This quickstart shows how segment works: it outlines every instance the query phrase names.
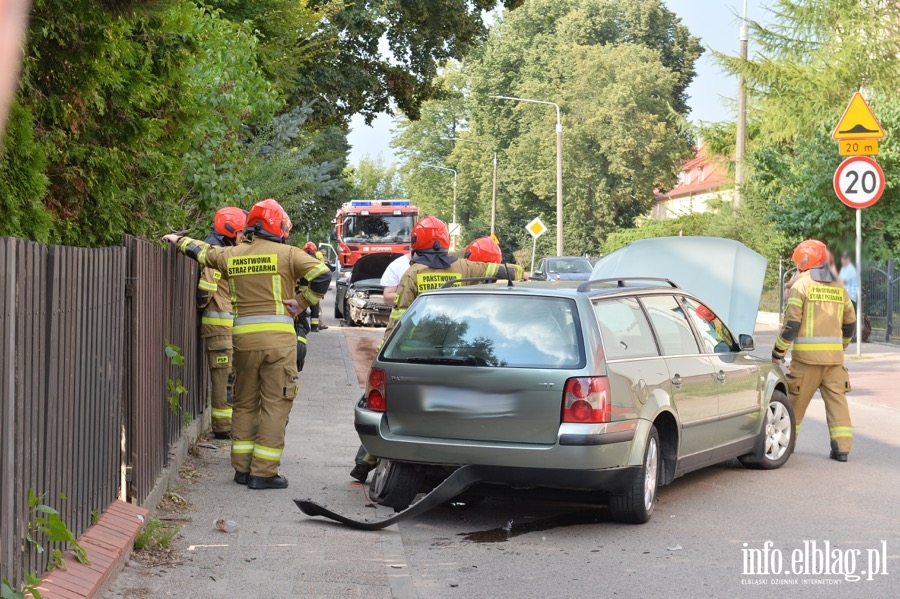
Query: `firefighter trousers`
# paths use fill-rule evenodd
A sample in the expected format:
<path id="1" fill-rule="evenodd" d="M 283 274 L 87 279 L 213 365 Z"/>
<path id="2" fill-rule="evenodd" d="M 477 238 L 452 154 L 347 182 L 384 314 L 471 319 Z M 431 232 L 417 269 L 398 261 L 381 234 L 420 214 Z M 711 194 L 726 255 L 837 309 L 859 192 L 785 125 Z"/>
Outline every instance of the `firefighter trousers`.
<path id="1" fill-rule="evenodd" d="M 298 375 L 296 367 L 296 345 L 273 349 L 248 351 L 234 350 L 234 368 L 235 372 L 231 460 L 235 472 L 249 472 L 252 476 L 269 477 L 278 475 L 284 444 L 285 430 L 294 399 L 298 391 Z"/>
<path id="2" fill-rule="evenodd" d="M 231 336 L 226 337 L 211 337 L 206 339 L 208 363 L 209 364 L 211 385 L 210 394 L 212 431 L 218 433 L 229 433 L 231 429 L 232 412 L 231 399 L 231 385 L 233 353 L 231 346 Z"/>
<path id="3" fill-rule="evenodd" d="M 826 417 L 832 449 L 837 452 L 849 453 L 852 447 L 852 427 L 846 393 L 851 390 L 848 371 L 843 365 L 816 365 L 792 360 L 787 375 L 788 389 L 796 420 L 796 433 L 799 434 L 801 422 L 816 390 L 820 391 L 825 405 Z"/>

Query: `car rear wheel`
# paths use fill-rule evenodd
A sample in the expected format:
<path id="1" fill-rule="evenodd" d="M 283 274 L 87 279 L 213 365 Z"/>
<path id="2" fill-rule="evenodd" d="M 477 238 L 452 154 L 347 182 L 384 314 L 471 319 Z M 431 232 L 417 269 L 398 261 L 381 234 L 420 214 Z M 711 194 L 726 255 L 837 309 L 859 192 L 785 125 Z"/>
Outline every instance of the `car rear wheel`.
<path id="1" fill-rule="evenodd" d="M 646 443 L 642 465 L 626 492 L 611 494 L 609 500 L 609 508 L 613 519 L 622 522 L 639 524 L 647 522 L 651 516 L 654 508 L 659 483 L 661 462 L 659 437 L 655 426 L 651 426 Z"/>
<path id="2" fill-rule="evenodd" d="M 775 469 L 781 467 L 788 459 L 793 451 L 795 442 L 795 418 L 792 406 L 782 391 L 774 390 L 768 404 L 756 449 L 753 453 L 738 457 L 742 464 L 746 467 L 756 469 Z"/>
<path id="3" fill-rule="evenodd" d="M 411 464 L 385 459 L 381 459 L 372 476 L 369 489 L 371 499 L 379 504 L 394 508 L 395 511 L 401 511 L 407 508 L 419 492 L 423 482 L 423 476 L 420 470 Z"/>

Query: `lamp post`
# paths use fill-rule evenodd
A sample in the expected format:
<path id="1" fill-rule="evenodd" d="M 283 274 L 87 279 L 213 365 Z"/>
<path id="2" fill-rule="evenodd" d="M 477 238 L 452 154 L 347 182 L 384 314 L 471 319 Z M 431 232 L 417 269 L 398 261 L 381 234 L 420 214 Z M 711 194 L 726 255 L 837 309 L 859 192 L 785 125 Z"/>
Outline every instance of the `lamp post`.
<path id="1" fill-rule="evenodd" d="M 492 147 L 493 161 L 492 188 L 491 213 L 490 230 L 491 235 L 495 237 L 496 209 L 497 175 L 497 170 L 498 164 L 497 153 L 493 143 L 454 137 L 447 139 L 454 141 L 484 145 Z"/>
<path id="2" fill-rule="evenodd" d="M 743 73 L 739 74 L 738 106 L 735 157 L 735 182 L 734 203 L 735 207 L 740 207 L 742 200 L 742 195 L 745 178 L 746 126 L 747 121 L 746 100 L 746 85 Z M 739 48 L 741 61 L 746 61 L 748 54 L 748 41 L 749 37 L 747 19 L 747 0 L 743 0 L 743 15 L 739 35 Z"/>
<path id="3" fill-rule="evenodd" d="M 443 171 L 448 171 L 453 173 L 453 191 L 452 214 L 452 219 L 451 224 L 457 224 L 457 180 L 458 174 L 456 169 L 426 163 L 426 164 L 421 165 Z M 455 252 L 457 234 L 451 234 L 451 245 L 450 250 Z"/>
<path id="4" fill-rule="evenodd" d="M 495 95 L 490 97 L 495 99 L 515 101 L 547 105 L 551 105 L 555 107 L 557 120 L 556 124 L 557 158 L 556 163 L 557 211 L 557 256 L 563 256 L 563 206 L 562 183 L 562 129 L 559 105 L 553 102 L 522 98 Z"/>

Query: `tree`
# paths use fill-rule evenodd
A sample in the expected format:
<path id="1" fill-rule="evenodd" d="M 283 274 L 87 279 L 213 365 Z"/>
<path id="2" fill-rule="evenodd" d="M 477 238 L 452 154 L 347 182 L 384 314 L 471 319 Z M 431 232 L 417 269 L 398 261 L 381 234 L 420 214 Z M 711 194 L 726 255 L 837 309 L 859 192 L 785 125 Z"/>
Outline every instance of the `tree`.
<path id="1" fill-rule="evenodd" d="M 152 237 L 166 230 L 191 228 L 226 201 L 244 200 L 240 166 L 244 157 L 242 125 L 270 119 L 280 101 L 257 69 L 255 58 L 255 38 L 246 26 L 232 24 L 190 1 L 98 3 L 85 1 L 40 0 L 35 2 L 18 101 L 33 133 L 34 144 L 23 134 L 7 152 L 32 170 L 18 180 L 47 181 L 40 199 L 53 219 L 49 235 L 32 232 L 35 237 L 57 243 L 92 246 L 118 243 L 123 233 Z M 0 191 L 5 197 L 19 191 L 7 178 Z M 0 177 L 12 172 L 8 167 Z"/>
<path id="2" fill-rule="evenodd" d="M 0 225 L 0 235 L 21 237 L 42 242 L 49 242 L 52 219 L 49 212 L 41 201 L 47 189 L 48 180 L 45 174 L 46 154 L 34 138 L 33 127 L 33 117 L 29 110 L 17 103 L 12 103 L 4 139 L 0 144 L 0 211 L 3 215 Z"/>
<path id="3" fill-rule="evenodd" d="M 680 125 L 687 111 L 685 90 L 694 75 L 693 63 L 703 50 L 675 15 L 657 0 L 534 0 L 511 12 L 492 31 L 487 43 L 466 60 L 467 89 L 471 99 L 469 128 L 478 138 L 496 140 L 501 153 L 500 204 L 501 238 L 515 239 L 518 245 L 531 244 L 523 225 L 537 215 L 553 229 L 556 219 L 554 111 L 553 107 L 488 99 L 495 94 L 557 102 L 561 107 L 564 131 L 563 144 L 565 243 L 567 253 L 596 253 L 606 235 L 618 228 L 630 227 L 635 217 L 649 209 L 655 186 L 672 184 L 681 159 L 689 155 L 691 138 Z"/>
<path id="4" fill-rule="evenodd" d="M 452 215 L 452 173 L 433 168 L 427 165 L 455 168 L 459 165 L 450 158 L 454 148 L 454 138 L 465 130 L 468 121 L 467 106 L 462 89 L 463 81 L 458 65 L 451 65 L 442 74 L 441 78 L 434 84 L 441 89 L 442 98 L 425 102 L 421 108 L 421 118 L 414 121 L 400 115 L 396 120 L 397 134 L 391 142 L 391 147 L 396 149 L 399 157 L 404 160 L 399 170 L 403 187 L 408 191 L 411 201 L 422 208 L 423 213 L 434 215 L 449 222 Z M 458 204 L 468 202 L 466 198 L 458 199 Z"/>
<path id="5" fill-rule="evenodd" d="M 337 208 L 345 196 L 345 183 L 342 176 L 347 148 L 343 129 L 332 127 L 311 131 L 304 127 L 313 109 L 307 105 L 275 117 L 269 125 L 259 129 L 248 151 L 248 156 L 242 174 L 245 185 L 252 202 L 268 197 L 277 198 L 292 220 L 294 233 L 308 236 L 325 234 Z"/>
<path id="6" fill-rule="evenodd" d="M 349 189 L 348 196 L 354 199 L 402 199 L 407 196 L 400 179 L 398 168 L 395 164 L 385 165 L 381 156 L 374 159 L 366 154 L 356 167 L 347 167 L 344 172 Z"/>
<path id="7" fill-rule="evenodd" d="M 778 0 L 773 3 L 773 24 L 767 27 L 752 22 L 751 40 L 760 48 L 755 57 L 747 61 L 719 54 L 715 55 L 731 72 L 742 74 L 747 82 L 751 109 L 747 161 L 750 173 L 743 195 L 787 237 L 785 248 L 806 237 L 819 237 L 837 251 L 851 247 L 854 235 L 853 212 L 835 198 L 830 179 L 841 158 L 830 134 L 853 92 L 863 88 L 870 98 L 871 105 L 887 130 L 900 125 L 900 102 L 896 101 L 900 48 L 900 4 L 870 0 Z M 895 254 L 900 247 L 900 190 L 889 175 L 884 196 L 874 207 L 863 210 L 864 242 L 868 254 L 881 258 Z M 890 135 L 882 144 L 878 160 L 888 174 L 898 167 L 900 144 Z"/>
<path id="8" fill-rule="evenodd" d="M 435 83 L 439 67 L 453 59 L 460 59 L 480 43 L 486 32 L 481 13 L 496 7 L 496 0 L 362 0 L 340 4 L 339 10 L 330 15 L 323 27 L 323 33 L 334 40 L 332 60 L 321 63 L 319 68 L 301 73 L 296 91 L 303 98 L 319 97 L 332 111 L 335 118 L 345 118 L 355 113 L 362 113 L 369 123 L 378 113 L 391 112 L 393 105 L 412 120 L 418 120 L 422 103 L 439 95 L 441 87 Z M 317 10 L 324 10 L 331 5 L 331 0 L 309 0 L 309 6 Z M 519 6 L 524 0 L 503 0 L 502 4 L 509 10 Z M 391 56 L 384 56 L 379 46 L 384 39 Z"/>

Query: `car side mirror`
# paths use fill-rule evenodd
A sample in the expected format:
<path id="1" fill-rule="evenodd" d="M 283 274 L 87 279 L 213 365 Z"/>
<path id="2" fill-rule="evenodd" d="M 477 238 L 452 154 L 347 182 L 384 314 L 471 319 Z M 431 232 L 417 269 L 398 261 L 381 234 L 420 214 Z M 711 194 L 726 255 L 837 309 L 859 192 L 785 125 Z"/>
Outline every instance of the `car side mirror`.
<path id="1" fill-rule="evenodd" d="M 743 334 L 739 334 L 739 346 L 742 351 L 753 351 L 755 348 L 755 343 L 754 339 L 751 335 Z"/>
<path id="2" fill-rule="evenodd" d="M 536 271 L 532 273 L 530 278 L 533 280 L 545 280 L 545 277 L 546 278 L 544 273 L 540 271 Z"/>

